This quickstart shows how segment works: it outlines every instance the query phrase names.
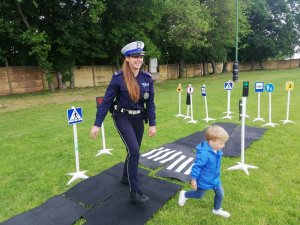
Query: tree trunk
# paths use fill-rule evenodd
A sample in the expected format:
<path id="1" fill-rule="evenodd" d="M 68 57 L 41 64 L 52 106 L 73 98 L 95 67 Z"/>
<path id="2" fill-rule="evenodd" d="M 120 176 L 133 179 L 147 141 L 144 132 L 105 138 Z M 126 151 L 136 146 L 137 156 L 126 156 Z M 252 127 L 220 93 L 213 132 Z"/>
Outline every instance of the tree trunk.
<path id="1" fill-rule="evenodd" d="M 12 83 L 11 76 L 9 68 L 9 66 L 7 58 L 5 58 L 5 63 L 6 67 L 7 75 L 9 86 L 10 94 L 13 94 L 13 88 Z"/>
<path id="2" fill-rule="evenodd" d="M 73 89 L 75 88 L 75 84 L 74 69 L 74 65 L 73 68 L 72 66 L 70 70 L 72 71 L 70 71 L 71 73 L 70 88 Z"/>
<path id="3" fill-rule="evenodd" d="M 63 89 L 63 85 L 62 76 L 61 72 L 57 72 L 56 74 L 58 86 L 58 89 L 61 90 Z"/>
<path id="4" fill-rule="evenodd" d="M 92 61 L 92 69 L 93 81 L 93 85 L 95 88 L 96 84 L 95 73 L 94 65 L 94 61 Z"/>
<path id="5" fill-rule="evenodd" d="M 212 74 L 215 74 L 216 72 L 216 66 L 214 61 L 212 59 L 211 63 L 212 67 Z"/>
<path id="6" fill-rule="evenodd" d="M 223 63 L 222 73 L 224 73 L 228 72 L 227 68 L 228 62 L 227 61 Z"/>
<path id="7" fill-rule="evenodd" d="M 251 71 L 255 70 L 254 69 L 254 59 L 252 57 L 251 62 Z"/>
<path id="8" fill-rule="evenodd" d="M 202 62 L 203 66 L 203 76 L 206 76 L 207 74 L 207 67 L 205 62 Z"/>
<path id="9" fill-rule="evenodd" d="M 261 70 L 264 70 L 263 63 L 261 62 L 259 62 Z"/>
<path id="10" fill-rule="evenodd" d="M 49 81 L 48 82 L 48 86 L 51 92 L 54 92 L 54 87 L 53 82 Z"/>
<path id="11" fill-rule="evenodd" d="M 28 30 L 30 27 L 30 26 L 27 20 L 27 19 L 23 13 L 19 2 L 17 1 L 16 5 L 17 3 L 17 10 L 19 14 L 20 15 L 22 20 Z"/>
<path id="12" fill-rule="evenodd" d="M 179 78 L 183 78 L 185 75 L 184 61 L 181 59 L 179 65 Z"/>

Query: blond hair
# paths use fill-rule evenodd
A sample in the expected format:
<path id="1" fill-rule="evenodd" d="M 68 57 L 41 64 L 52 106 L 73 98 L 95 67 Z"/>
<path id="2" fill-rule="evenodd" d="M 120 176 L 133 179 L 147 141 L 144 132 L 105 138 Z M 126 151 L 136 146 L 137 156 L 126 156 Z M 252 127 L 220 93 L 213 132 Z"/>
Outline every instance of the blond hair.
<path id="1" fill-rule="evenodd" d="M 123 68 L 124 81 L 128 91 L 130 97 L 132 101 L 136 103 L 139 100 L 140 96 L 140 89 L 138 84 L 129 66 L 129 63 L 124 59 L 123 65 L 122 69 Z"/>
<path id="2" fill-rule="evenodd" d="M 213 125 L 206 128 L 205 135 L 207 141 L 212 140 L 222 140 L 225 144 L 228 141 L 229 137 L 229 136 L 225 129 L 222 127 L 218 125 Z"/>

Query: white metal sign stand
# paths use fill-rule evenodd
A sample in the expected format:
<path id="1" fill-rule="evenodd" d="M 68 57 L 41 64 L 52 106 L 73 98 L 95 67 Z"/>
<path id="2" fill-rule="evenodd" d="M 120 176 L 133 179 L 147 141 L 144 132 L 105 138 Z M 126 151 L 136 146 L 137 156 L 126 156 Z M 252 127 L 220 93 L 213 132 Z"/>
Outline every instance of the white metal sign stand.
<path id="1" fill-rule="evenodd" d="M 207 122 L 212 120 L 216 120 L 212 118 L 209 118 L 208 115 L 208 108 L 207 103 L 206 92 L 206 88 L 205 83 L 203 86 L 202 84 L 201 90 L 203 98 L 204 96 L 205 106 L 206 118 L 205 118 L 201 120 L 205 120 Z"/>
<path id="2" fill-rule="evenodd" d="M 291 123 L 295 123 L 293 121 L 289 120 L 289 116 L 290 100 L 290 91 L 293 90 L 294 83 L 290 81 L 286 82 L 286 89 L 288 93 L 287 98 L 287 106 L 286 119 L 281 121 L 283 121 L 283 124 Z"/>
<path id="3" fill-rule="evenodd" d="M 258 102 L 257 115 L 257 119 L 256 117 L 253 121 L 255 122 L 256 121 L 265 121 L 264 119 L 260 117 L 260 93 L 263 92 L 264 86 L 264 82 L 256 82 L 255 85 L 255 92 L 259 93 L 258 94 Z"/>
<path id="4" fill-rule="evenodd" d="M 97 152 L 96 156 L 99 156 L 103 154 L 107 154 L 112 155 L 112 153 L 110 151 L 113 149 L 106 149 L 105 133 L 104 125 L 104 121 L 101 126 L 102 140 L 102 145 L 103 149 L 102 150 L 98 150 L 98 154 Z"/>
<path id="5" fill-rule="evenodd" d="M 72 183 L 74 181 L 78 179 L 85 179 L 89 177 L 84 174 L 88 171 L 80 171 L 79 166 L 79 156 L 78 147 L 77 128 L 76 123 L 81 122 L 82 122 L 82 117 L 81 108 L 75 108 L 74 106 L 67 112 L 68 114 L 68 123 L 73 125 L 74 142 L 75 152 L 75 158 L 76 168 L 76 172 L 67 174 L 68 175 L 72 176 L 72 177 L 67 184 L 68 185 Z"/>
<path id="6" fill-rule="evenodd" d="M 197 123 L 197 121 L 193 119 L 193 104 L 192 97 L 194 90 L 191 84 L 189 84 L 187 89 L 187 93 L 190 94 L 190 104 L 191 116 L 191 120 L 188 122 L 186 123 Z"/>
<path id="7" fill-rule="evenodd" d="M 98 156 L 103 154 L 107 154 L 112 155 L 112 153 L 110 151 L 113 149 L 106 149 L 105 131 L 104 126 L 104 121 L 101 126 L 102 140 L 102 145 L 103 149 L 97 151 L 99 152 L 95 155 Z M 97 109 L 100 106 L 103 100 L 103 97 L 96 97 Z"/>
<path id="8" fill-rule="evenodd" d="M 221 118 L 227 119 L 225 118 L 229 119 L 233 119 L 232 118 L 231 114 L 234 113 L 230 111 L 230 103 L 231 95 L 231 91 L 233 87 L 233 82 L 231 81 L 227 81 L 229 82 L 225 82 L 224 86 L 225 90 L 227 90 L 228 95 L 227 96 L 227 111 L 223 113 L 227 113 L 225 114 L 227 115 Z"/>
<path id="9" fill-rule="evenodd" d="M 272 115 L 272 104 L 271 106 L 272 98 L 272 93 L 274 90 L 274 85 L 270 83 L 268 84 L 267 84 L 265 88 L 266 90 L 269 94 L 269 122 L 261 126 L 268 126 L 274 127 L 279 124 L 276 123 L 272 123 L 271 121 Z"/>
<path id="10" fill-rule="evenodd" d="M 238 162 L 238 165 L 228 168 L 228 170 L 244 170 L 247 175 L 249 175 L 248 169 L 254 169 L 258 168 L 258 167 L 251 165 L 245 164 L 244 145 L 245 147 L 245 122 L 246 108 L 246 104 L 248 93 L 248 91 L 247 89 L 246 92 L 243 91 L 242 104 L 242 113 L 241 118 L 242 116 L 241 133 L 241 162 Z M 244 89 L 246 88 L 248 89 L 249 83 L 249 82 L 244 83 Z"/>
<path id="11" fill-rule="evenodd" d="M 191 118 L 190 113 L 190 102 L 191 102 L 190 98 L 191 100 L 190 95 L 188 92 L 188 87 L 187 89 L 187 96 L 186 103 L 187 107 L 186 116 L 184 116 L 184 120 L 185 119 Z"/>
<path id="12" fill-rule="evenodd" d="M 182 89 L 181 84 L 180 82 L 177 89 L 178 93 L 178 107 L 179 105 L 178 110 L 178 114 L 174 115 L 177 117 L 185 117 L 181 112 L 181 99 Z"/>

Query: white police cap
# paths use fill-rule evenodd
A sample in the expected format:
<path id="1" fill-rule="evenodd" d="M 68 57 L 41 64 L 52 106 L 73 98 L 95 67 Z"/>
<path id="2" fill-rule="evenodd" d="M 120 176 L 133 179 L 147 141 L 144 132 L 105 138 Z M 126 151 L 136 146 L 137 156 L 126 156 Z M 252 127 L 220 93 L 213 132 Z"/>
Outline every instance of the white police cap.
<path id="1" fill-rule="evenodd" d="M 139 55 L 145 55 L 145 52 L 143 50 L 144 46 L 144 42 L 140 41 L 134 41 L 136 42 L 132 42 L 126 45 L 122 48 L 121 53 L 126 56 Z"/>

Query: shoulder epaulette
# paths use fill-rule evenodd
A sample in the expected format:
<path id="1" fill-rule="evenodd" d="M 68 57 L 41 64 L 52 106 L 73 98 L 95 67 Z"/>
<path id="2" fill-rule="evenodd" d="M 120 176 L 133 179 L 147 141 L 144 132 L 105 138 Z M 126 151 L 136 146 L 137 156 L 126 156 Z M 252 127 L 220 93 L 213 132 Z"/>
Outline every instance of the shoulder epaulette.
<path id="1" fill-rule="evenodd" d="M 144 71 L 142 71 L 144 74 L 149 76 L 152 77 L 152 74 L 148 72 Z"/>
<path id="2" fill-rule="evenodd" d="M 116 76 L 120 75 L 124 72 L 120 71 L 115 72 L 113 75 Z"/>

